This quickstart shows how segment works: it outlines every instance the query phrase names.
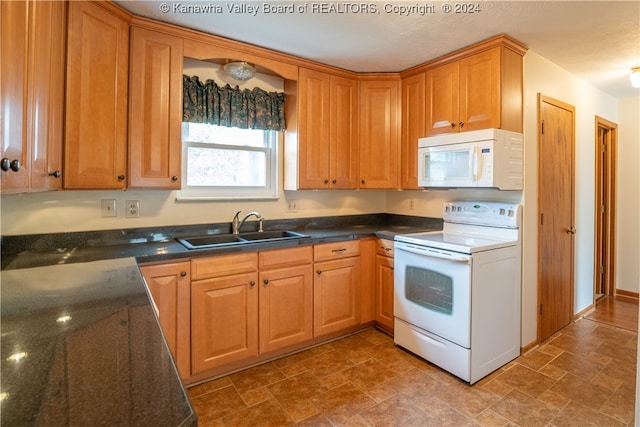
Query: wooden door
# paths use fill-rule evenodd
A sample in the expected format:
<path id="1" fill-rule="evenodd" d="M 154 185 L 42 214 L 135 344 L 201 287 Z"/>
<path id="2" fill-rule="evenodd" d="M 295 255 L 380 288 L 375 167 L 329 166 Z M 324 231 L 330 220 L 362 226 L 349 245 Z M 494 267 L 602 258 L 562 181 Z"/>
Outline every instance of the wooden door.
<path id="1" fill-rule="evenodd" d="M 396 189 L 399 185 L 398 175 L 399 161 L 399 127 L 400 123 L 399 112 L 400 108 L 399 99 L 400 86 L 398 79 L 393 78 L 386 80 L 364 80 L 360 82 L 360 116 L 359 171 L 359 188 L 364 189 Z"/>
<path id="2" fill-rule="evenodd" d="M 452 62 L 426 71 L 426 136 L 430 136 L 443 133 L 458 132 L 459 104 L 459 62 Z"/>
<path id="3" fill-rule="evenodd" d="M 173 355 L 182 377 L 187 379 L 190 374 L 190 302 L 191 291 L 190 286 L 190 261 L 141 266 L 140 270 L 144 278 L 157 310 L 158 319 L 168 345 Z"/>
<path id="4" fill-rule="evenodd" d="M 28 148 L 26 133 L 27 108 L 26 93 L 28 57 L 28 44 L 29 12 L 30 2 L 11 2 L 1 1 L 0 6 L 0 76 L 0 101 L 2 101 L 0 130 L 2 131 L 2 143 L 1 158 L 3 162 L 0 174 L 0 181 L 2 192 L 9 190 L 21 191 L 29 189 L 29 174 L 27 166 Z"/>
<path id="5" fill-rule="evenodd" d="M 345 189 L 357 189 L 358 143 L 358 81 L 336 76 L 331 76 L 330 81 L 330 129 L 329 168 L 330 188 Z"/>
<path id="6" fill-rule="evenodd" d="M 418 139 L 422 137 L 426 136 L 426 130 L 425 99 L 426 94 L 425 83 L 425 73 L 421 73 L 416 75 L 402 80 L 402 115 L 401 138 L 401 159 L 400 168 L 402 189 L 419 189 L 418 182 Z"/>
<path id="7" fill-rule="evenodd" d="M 313 285 L 312 264 L 298 266 L 261 272 L 259 280 L 260 292 L 260 354 L 309 340 L 313 339 Z"/>
<path id="8" fill-rule="evenodd" d="M 460 60 L 459 71 L 460 93 L 459 114 L 458 131 L 468 131 L 491 128 L 500 128 L 501 96 L 501 48 L 497 47 Z"/>
<path id="9" fill-rule="evenodd" d="M 594 293 L 596 297 L 615 294 L 615 243 L 616 229 L 615 225 L 616 209 L 616 182 L 617 124 L 596 116 L 595 132 L 596 130 L 595 152 L 596 163 L 595 220 L 596 224 L 595 231 Z"/>
<path id="10" fill-rule="evenodd" d="M 129 81 L 130 88 L 129 109 L 129 187 L 159 188 L 180 189 L 182 143 L 181 138 L 182 112 L 182 78 L 183 48 L 182 39 L 170 35 L 136 27 L 131 29 L 131 59 Z"/>
<path id="11" fill-rule="evenodd" d="M 360 262 L 359 257 L 352 257 L 331 261 L 321 262 L 314 265 L 316 272 L 314 279 L 314 337 L 346 329 L 359 323 L 359 278 Z"/>
<path id="12" fill-rule="evenodd" d="M 538 264 L 538 299 L 539 305 L 538 328 L 538 342 L 542 341 L 571 322 L 573 318 L 574 272 L 574 245 L 575 241 L 574 212 L 574 107 L 559 101 L 539 95 L 539 187 L 538 206 L 539 212 L 538 245 L 539 249 Z"/>
<path id="13" fill-rule="evenodd" d="M 126 189 L 128 76 L 129 66 L 129 24 L 101 3 L 69 1 L 67 57 L 65 148 L 63 180 L 65 189 Z"/>
<path id="14" fill-rule="evenodd" d="M 235 275 L 192 282 L 191 291 L 192 308 L 191 313 L 192 375 L 230 363 L 257 356 L 258 352 L 258 276 L 256 272 Z"/>
<path id="15" fill-rule="evenodd" d="M 299 74 L 298 99 L 299 106 L 298 129 L 299 134 L 298 165 L 298 189 L 324 189 L 329 187 L 329 154 L 330 146 L 329 142 L 330 104 L 330 76 L 324 73 L 308 69 L 300 68 Z"/>
<path id="16" fill-rule="evenodd" d="M 392 332 L 394 328 L 394 314 L 393 310 L 394 300 L 394 259 L 386 256 L 376 255 L 376 321 L 385 329 Z"/>

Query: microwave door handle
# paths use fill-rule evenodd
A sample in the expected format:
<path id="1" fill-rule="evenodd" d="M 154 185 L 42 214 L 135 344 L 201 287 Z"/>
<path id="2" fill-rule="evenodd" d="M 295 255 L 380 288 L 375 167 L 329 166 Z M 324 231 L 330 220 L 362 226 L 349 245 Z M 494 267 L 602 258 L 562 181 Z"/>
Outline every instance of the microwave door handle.
<path id="1" fill-rule="evenodd" d="M 473 146 L 472 154 L 470 158 L 470 168 L 472 172 L 473 177 L 473 181 L 476 182 L 478 181 L 479 173 L 478 174 L 479 166 L 479 153 L 477 145 Z"/>

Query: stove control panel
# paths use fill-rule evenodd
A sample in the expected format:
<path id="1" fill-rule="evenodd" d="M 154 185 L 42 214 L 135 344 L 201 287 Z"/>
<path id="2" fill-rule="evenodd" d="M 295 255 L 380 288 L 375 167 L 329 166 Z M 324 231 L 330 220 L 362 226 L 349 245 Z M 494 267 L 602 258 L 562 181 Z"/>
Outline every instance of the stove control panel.
<path id="1" fill-rule="evenodd" d="M 521 205 L 501 202 L 463 201 L 445 202 L 443 209 L 443 221 L 448 222 L 509 228 L 519 228 L 521 215 Z"/>

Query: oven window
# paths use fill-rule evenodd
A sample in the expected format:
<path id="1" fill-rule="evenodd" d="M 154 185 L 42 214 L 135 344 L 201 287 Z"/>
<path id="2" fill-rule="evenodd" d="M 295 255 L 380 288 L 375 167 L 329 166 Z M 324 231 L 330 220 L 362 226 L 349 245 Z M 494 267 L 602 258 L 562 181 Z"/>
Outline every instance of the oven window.
<path id="1" fill-rule="evenodd" d="M 407 266 L 405 278 L 405 298 L 421 306 L 441 313 L 452 314 L 453 296 L 453 281 L 451 277 L 438 272 L 412 266 Z"/>

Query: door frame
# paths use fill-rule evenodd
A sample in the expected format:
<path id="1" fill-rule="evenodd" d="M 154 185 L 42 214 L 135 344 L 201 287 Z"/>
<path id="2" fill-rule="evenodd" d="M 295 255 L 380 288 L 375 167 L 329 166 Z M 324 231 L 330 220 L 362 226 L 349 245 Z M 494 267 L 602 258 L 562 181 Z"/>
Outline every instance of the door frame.
<path id="1" fill-rule="evenodd" d="M 600 289 L 603 275 L 605 279 L 605 296 L 615 296 L 615 262 L 616 258 L 615 243 L 616 229 L 615 225 L 616 211 L 616 193 L 617 183 L 616 178 L 617 156 L 617 124 L 595 115 L 595 134 L 594 138 L 595 160 L 594 239 L 594 305 L 595 303 L 597 290 Z M 607 135 L 605 143 L 606 147 L 602 147 L 598 132 L 601 127 L 607 131 Z M 605 190 L 605 199 L 604 217 L 600 215 L 601 211 L 600 201 Z M 602 256 L 607 256 L 607 261 L 604 266 L 604 272 L 600 272 Z M 600 242 L 605 229 L 606 242 Z M 607 178 L 603 176 L 603 167 L 608 171 Z M 603 247 L 607 255 L 603 254 Z M 601 155 L 604 150 L 604 156 Z"/>

